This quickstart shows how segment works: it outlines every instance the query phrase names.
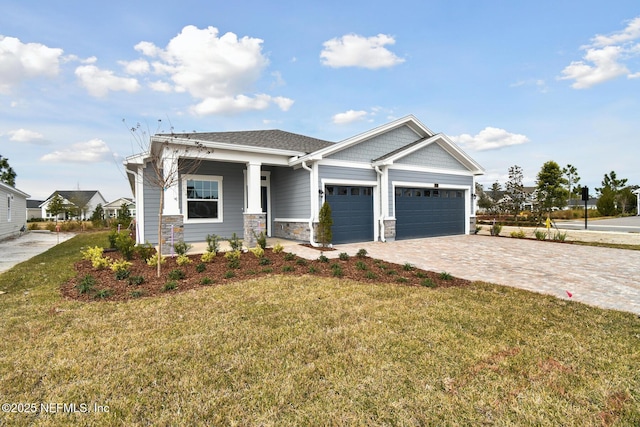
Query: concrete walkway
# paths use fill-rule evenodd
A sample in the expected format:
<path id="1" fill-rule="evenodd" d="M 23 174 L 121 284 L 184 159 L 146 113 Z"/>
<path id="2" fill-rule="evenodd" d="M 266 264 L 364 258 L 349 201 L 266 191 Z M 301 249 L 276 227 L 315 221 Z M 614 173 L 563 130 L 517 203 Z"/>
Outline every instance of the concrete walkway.
<path id="1" fill-rule="evenodd" d="M 342 252 L 354 254 L 361 248 L 365 248 L 370 256 L 401 264 L 408 262 L 420 268 L 437 272 L 446 272 L 459 277 L 505 285 L 541 293 L 550 294 L 563 299 L 569 299 L 567 291 L 572 294 L 572 300 L 604 308 L 632 312 L 640 315 L 640 251 L 585 246 L 501 237 L 462 235 L 381 243 L 377 242 L 337 245 L 335 250 L 326 255 Z"/>
<path id="2" fill-rule="evenodd" d="M 75 233 L 54 233 L 46 231 L 29 231 L 19 237 L 0 241 L 0 274 L 17 264 L 27 260 L 55 246 L 60 242 L 67 240 L 75 236 Z"/>

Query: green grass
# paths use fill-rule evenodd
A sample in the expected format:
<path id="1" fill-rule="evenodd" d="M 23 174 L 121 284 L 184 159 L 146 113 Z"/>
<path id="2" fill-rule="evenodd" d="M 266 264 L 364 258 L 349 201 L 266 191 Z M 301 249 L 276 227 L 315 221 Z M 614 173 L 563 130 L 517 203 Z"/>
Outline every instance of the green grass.
<path id="1" fill-rule="evenodd" d="M 70 278 L 81 246 L 101 244 L 106 235 L 81 235 L 0 275 L 0 322 L 0 394 L 3 402 L 67 403 L 108 405 L 109 413 L 65 414 L 0 414 L 0 425 L 418 425 L 640 425 L 640 321 L 636 315 L 606 310 L 515 289 L 480 282 L 464 288 L 431 288 L 384 284 L 370 284 L 310 276 L 275 276 L 118 303 L 94 301 L 88 304 L 60 299 L 58 284 Z"/>

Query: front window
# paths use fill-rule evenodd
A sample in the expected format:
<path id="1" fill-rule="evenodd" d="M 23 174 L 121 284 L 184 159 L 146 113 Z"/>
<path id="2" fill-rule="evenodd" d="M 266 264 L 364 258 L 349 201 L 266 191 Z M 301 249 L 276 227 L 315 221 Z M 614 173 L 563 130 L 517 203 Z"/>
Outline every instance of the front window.
<path id="1" fill-rule="evenodd" d="M 187 220 L 214 220 L 218 221 L 222 220 L 222 178 L 211 176 L 188 176 L 185 180 L 184 189 L 186 205 L 186 212 Z"/>

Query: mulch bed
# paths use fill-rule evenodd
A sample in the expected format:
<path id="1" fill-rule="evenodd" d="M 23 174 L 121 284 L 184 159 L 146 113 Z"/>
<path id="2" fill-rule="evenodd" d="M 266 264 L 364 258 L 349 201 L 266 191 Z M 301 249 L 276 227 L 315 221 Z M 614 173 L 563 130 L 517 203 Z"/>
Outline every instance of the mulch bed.
<path id="1" fill-rule="evenodd" d="M 114 272 L 107 268 L 99 270 L 93 268 L 90 261 L 85 260 L 75 263 L 76 276 L 61 287 L 61 291 L 64 297 L 82 301 L 121 301 L 136 298 L 163 295 L 216 285 L 222 285 L 233 282 L 272 275 L 304 275 L 322 277 L 336 277 L 368 283 L 393 283 L 405 286 L 449 287 L 469 285 L 470 281 L 442 274 L 382 261 L 368 257 L 351 256 L 348 260 L 330 259 L 326 262 L 306 259 L 282 252 L 275 253 L 268 247 L 264 252 L 263 261 L 250 252 L 242 253 L 239 268 L 231 268 L 223 253 L 218 254 L 212 262 L 202 263 L 199 255 L 189 255 L 191 263 L 181 266 L 177 265 L 176 258 L 167 258 L 163 265 L 160 279 L 156 275 L 156 267 L 148 266 L 142 259 L 133 258 L 128 279 L 117 280 Z M 89 275 L 95 284 L 92 289 L 82 294 L 79 290 L 80 284 Z M 170 279 L 173 270 L 181 270 L 185 276 L 181 279 Z M 116 261 L 122 258 L 118 252 L 110 252 L 103 255 Z M 141 284 L 131 283 L 136 276 L 144 278 Z M 197 264 L 204 264 L 204 271 L 198 273 Z"/>

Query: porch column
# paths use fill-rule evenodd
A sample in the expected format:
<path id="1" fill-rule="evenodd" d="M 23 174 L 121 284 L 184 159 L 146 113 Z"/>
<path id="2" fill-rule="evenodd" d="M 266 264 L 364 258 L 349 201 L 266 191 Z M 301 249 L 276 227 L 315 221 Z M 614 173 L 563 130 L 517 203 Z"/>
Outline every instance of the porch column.
<path id="1" fill-rule="evenodd" d="M 266 212 L 262 212 L 261 193 L 261 164 L 257 162 L 249 162 L 247 165 L 247 208 L 244 214 L 244 237 L 243 242 L 245 247 L 250 248 L 256 246 L 256 236 L 262 232 L 266 232 Z"/>

